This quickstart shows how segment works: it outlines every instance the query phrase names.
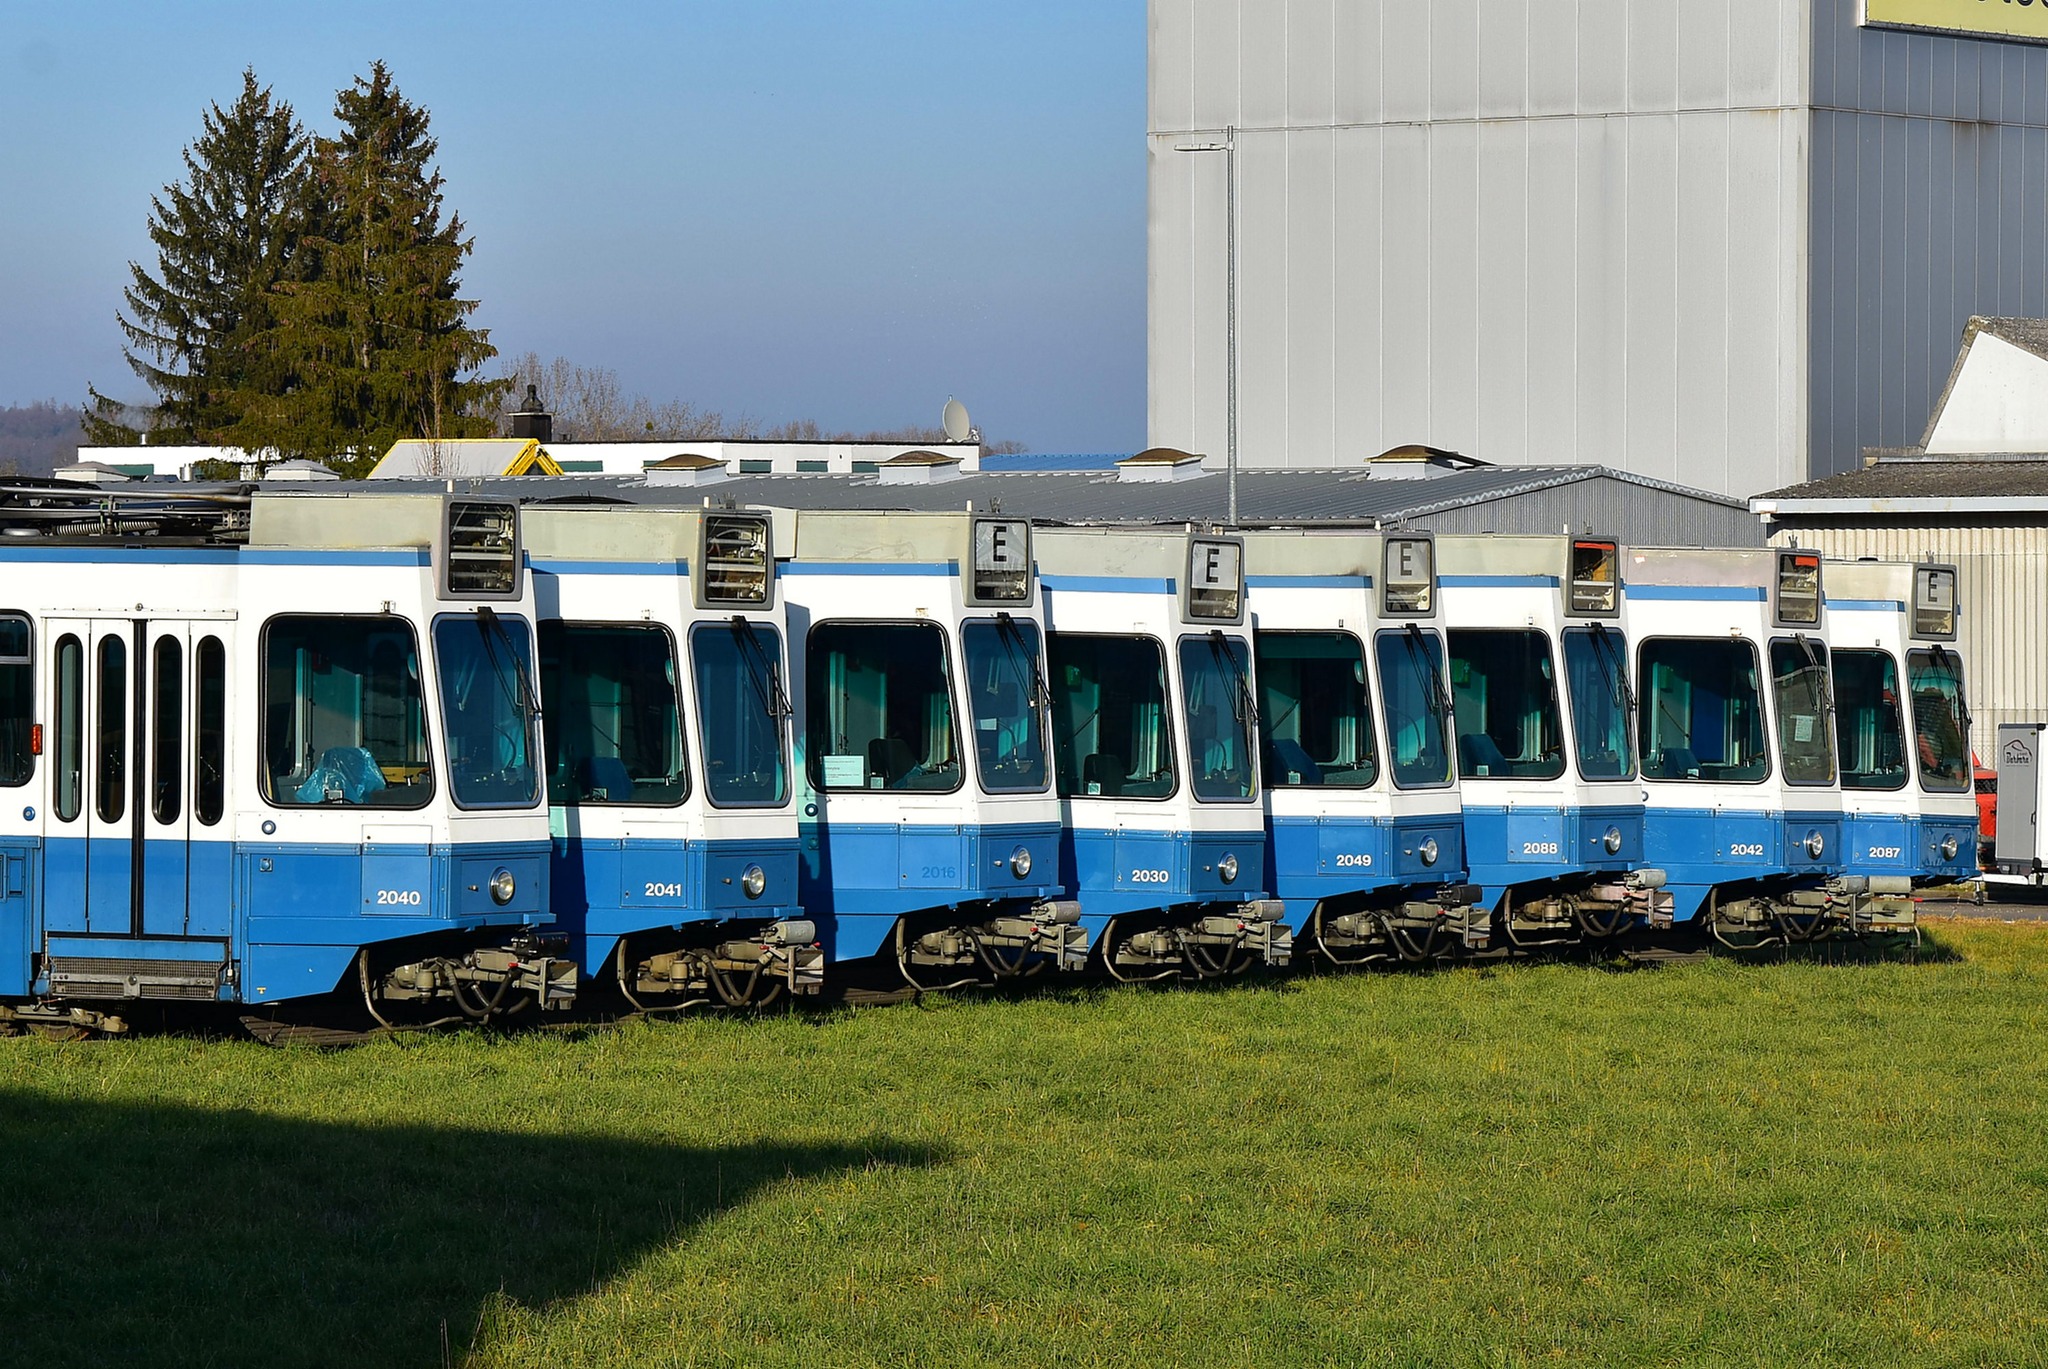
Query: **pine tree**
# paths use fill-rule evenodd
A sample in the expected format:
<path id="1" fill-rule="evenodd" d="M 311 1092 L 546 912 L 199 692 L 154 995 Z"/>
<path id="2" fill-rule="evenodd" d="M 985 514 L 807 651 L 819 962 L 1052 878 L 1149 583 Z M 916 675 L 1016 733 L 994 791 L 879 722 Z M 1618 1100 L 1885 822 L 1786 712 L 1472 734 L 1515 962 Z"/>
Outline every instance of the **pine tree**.
<path id="1" fill-rule="evenodd" d="M 241 95 L 226 111 L 215 102 L 204 116 L 201 136 L 182 153 L 187 177 L 152 198 L 148 234 L 158 253 L 155 273 L 132 261 L 119 324 L 127 340 L 123 357 L 158 399 L 144 419 L 150 431 L 171 442 L 233 443 L 244 424 L 247 395 L 261 387 L 270 363 L 259 340 L 271 325 L 268 308 L 274 286 L 294 272 L 297 240 L 303 235 L 309 142 L 290 105 L 278 99 L 246 68 Z M 108 444 L 133 443 L 141 438 L 123 406 L 89 386 L 81 424 L 90 440 Z"/>
<path id="2" fill-rule="evenodd" d="M 318 229 L 305 239 L 302 278 L 280 284 L 272 351 L 292 382 L 268 415 L 275 446 L 328 462 L 349 475 L 364 473 L 396 439 L 489 436 L 492 408 L 506 381 L 481 378 L 479 368 L 496 354 L 485 331 L 467 324 L 477 302 L 459 298 L 461 263 L 474 247 L 458 214 L 442 218 L 442 186 L 426 111 L 401 97 L 386 67 L 380 62 L 336 98 L 337 137 L 317 139 L 313 158 Z"/>

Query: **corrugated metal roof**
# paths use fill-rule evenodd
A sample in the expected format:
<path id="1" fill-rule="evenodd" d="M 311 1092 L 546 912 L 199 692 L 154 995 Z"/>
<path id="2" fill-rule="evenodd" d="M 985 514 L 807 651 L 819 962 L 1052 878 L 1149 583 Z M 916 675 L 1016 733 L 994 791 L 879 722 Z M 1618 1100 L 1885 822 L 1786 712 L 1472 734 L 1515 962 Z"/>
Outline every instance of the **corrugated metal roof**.
<path id="1" fill-rule="evenodd" d="M 1782 507 L 1789 502 L 1817 500 L 1862 500 L 2012 498 L 2048 498 L 2048 456 L 2028 454 L 2002 458 L 1884 460 L 1863 469 L 1768 492 L 1756 498 L 1776 502 Z"/>
<path id="2" fill-rule="evenodd" d="M 882 484 L 872 477 L 831 474 L 765 474 L 732 476 L 708 488 L 715 500 L 784 507 L 889 510 L 995 509 L 1054 522 L 1224 522 L 1228 504 L 1227 476 L 1219 471 L 1172 483 L 1121 482 L 1112 472 L 967 472 L 931 484 Z M 1322 469 L 1240 470 L 1239 521 L 1247 524 L 1332 522 L 1389 524 L 1578 485 L 1632 488 L 1696 502 L 1721 514 L 1746 511 L 1744 501 L 1600 467 L 1481 467 L 1416 479 L 1390 479 L 1356 471 Z M 635 478 L 571 476 L 484 482 L 487 488 L 525 498 L 596 498 L 693 503 L 704 500 L 707 489 L 651 489 Z M 1501 531 L 1523 530 L 1509 519 Z"/>

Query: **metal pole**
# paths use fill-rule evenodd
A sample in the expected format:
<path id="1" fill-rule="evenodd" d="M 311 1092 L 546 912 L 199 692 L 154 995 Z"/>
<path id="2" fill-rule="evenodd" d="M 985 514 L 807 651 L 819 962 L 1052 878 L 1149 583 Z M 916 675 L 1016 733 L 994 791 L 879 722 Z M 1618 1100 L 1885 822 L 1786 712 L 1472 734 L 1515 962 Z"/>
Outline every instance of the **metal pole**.
<path id="1" fill-rule="evenodd" d="M 1237 354 L 1236 305 L 1237 279 L 1237 224 L 1234 126 L 1227 126 L 1225 139 L 1227 194 L 1227 282 L 1226 303 L 1227 325 L 1227 477 L 1228 521 L 1233 527 L 1238 523 Z"/>

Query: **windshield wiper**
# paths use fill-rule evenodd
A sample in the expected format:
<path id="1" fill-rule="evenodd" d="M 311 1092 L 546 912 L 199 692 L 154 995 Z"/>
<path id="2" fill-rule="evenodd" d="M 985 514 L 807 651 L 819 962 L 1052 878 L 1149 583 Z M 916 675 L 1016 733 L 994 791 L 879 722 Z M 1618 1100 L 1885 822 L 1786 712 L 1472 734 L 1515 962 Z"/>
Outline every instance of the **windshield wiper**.
<path id="1" fill-rule="evenodd" d="M 1228 664 L 1235 682 L 1233 713 L 1240 724 L 1252 729 L 1257 729 L 1258 712 L 1248 672 L 1228 645 L 1225 635 L 1219 630 L 1211 630 L 1209 643 L 1212 654 Z"/>
<path id="2" fill-rule="evenodd" d="M 521 662 L 518 649 L 498 615 L 489 606 L 480 606 L 477 611 L 481 641 L 495 677 L 524 724 L 529 727 L 541 712 L 539 702 L 535 699 Z M 510 673 L 516 685 L 516 694 L 505 686 L 506 669 L 493 644 L 493 637 L 503 644 L 512 662 Z"/>
<path id="3" fill-rule="evenodd" d="M 1423 686 L 1432 715 L 1440 719 L 1448 718 L 1451 713 L 1451 703 L 1434 655 L 1429 650 L 1429 644 L 1418 624 L 1411 622 L 1406 625 L 1411 641 L 1410 662 Z"/>
<path id="4" fill-rule="evenodd" d="M 745 615 L 735 614 L 729 622 L 736 641 L 741 645 L 742 655 L 747 661 L 749 680 L 770 719 L 781 720 L 792 716 L 793 708 L 782 686 L 778 668 L 759 638 L 758 631 Z"/>
<path id="5" fill-rule="evenodd" d="M 1006 612 L 999 612 L 996 617 L 999 640 L 1003 643 L 1005 655 L 1018 679 L 1026 687 L 1028 707 L 1035 712 L 1044 706 L 1046 699 L 1044 682 L 1037 658 L 1012 615 Z"/>

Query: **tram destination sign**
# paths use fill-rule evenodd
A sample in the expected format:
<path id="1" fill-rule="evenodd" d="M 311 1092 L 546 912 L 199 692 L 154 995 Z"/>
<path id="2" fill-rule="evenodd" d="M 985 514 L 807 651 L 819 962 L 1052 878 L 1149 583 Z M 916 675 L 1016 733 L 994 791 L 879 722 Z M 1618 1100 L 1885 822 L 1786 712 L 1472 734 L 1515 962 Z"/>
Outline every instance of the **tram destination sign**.
<path id="1" fill-rule="evenodd" d="M 2017 41 L 2048 43 L 2048 0 L 1862 0 L 1861 24 L 1872 27 L 1907 29 Z"/>

